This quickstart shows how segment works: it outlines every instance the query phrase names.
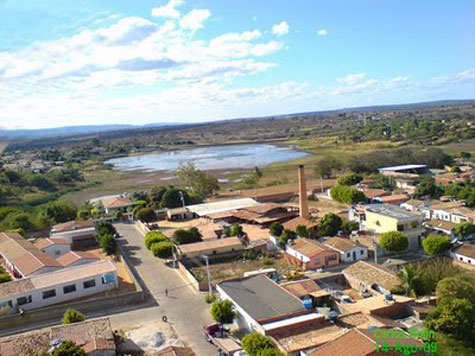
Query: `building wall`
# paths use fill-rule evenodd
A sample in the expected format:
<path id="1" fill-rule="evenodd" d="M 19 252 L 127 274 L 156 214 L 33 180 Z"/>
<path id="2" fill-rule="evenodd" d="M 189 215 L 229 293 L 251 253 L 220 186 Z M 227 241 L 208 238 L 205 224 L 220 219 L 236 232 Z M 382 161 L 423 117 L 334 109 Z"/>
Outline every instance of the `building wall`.
<path id="1" fill-rule="evenodd" d="M 368 252 L 366 247 L 358 247 L 360 246 L 353 248 L 346 252 L 342 253 L 340 253 L 340 260 L 343 262 L 350 262 L 357 261 L 362 259 L 366 259 L 368 256 Z M 353 258 L 353 251 L 355 254 L 356 259 Z"/>
<path id="2" fill-rule="evenodd" d="M 304 269 L 304 270 L 321 268 L 322 267 L 336 265 L 340 263 L 339 254 L 338 252 L 328 251 L 323 251 L 317 255 L 311 257 L 305 256 L 291 248 L 287 245 L 286 251 L 285 258 L 291 263 Z"/>
<path id="3" fill-rule="evenodd" d="M 61 283 L 59 280 L 57 285 L 16 294 L 16 295 L 0 298 L 0 305 L 4 303 L 12 302 L 12 308 L 14 311 L 18 308 L 25 310 L 30 310 L 44 307 L 76 299 L 109 290 L 114 289 L 118 287 L 117 272 L 111 272 L 114 276 L 114 281 L 111 283 L 103 283 L 102 279 L 102 275 L 91 276 L 83 278 L 78 278 L 76 281 L 67 283 Z M 43 299 L 43 292 L 55 289 L 56 293 L 56 296 L 51 298 Z M 31 296 L 32 302 L 18 306 L 18 298 Z M 76 292 L 64 293 L 63 287 L 76 284 Z M 95 280 L 95 287 L 88 288 L 84 288 L 83 282 L 91 280 Z"/>
<path id="4" fill-rule="evenodd" d="M 462 255 L 452 252 L 450 256 L 458 261 L 464 262 L 471 265 L 475 266 L 475 258 L 472 258 Z"/>
<path id="5" fill-rule="evenodd" d="M 244 251 L 245 247 L 245 246 L 241 244 L 237 244 L 232 246 L 227 246 L 212 248 L 205 248 L 202 250 L 184 254 L 181 256 L 184 258 L 193 258 L 198 257 L 204 254 L 204 255 L 208 255 L 212 256 L 213 255 L 231 253 L 235 252 Z"/>
<path id="6" fill-rule="evenodd" d="M 55 233 L 51 233 L 51 237 L 52 239 L 56 238 L 60 238 L 72 243 L 75 237 L 86 237 L 91 236 L 93 237 L 95 233 L 95 229 L 96 228 L 92 227 L 91 228 L 75 230 L 68 231 Z"/>
<path id="7" fill-rule="evenodd" d="M 46 253 L 55 259 L 63 255 L 71 250 L 71 245 L 63 244 L 55 244 L 42 249 L 40 250 L 45 253 Z"/>
<path id="8" fill-rule="evenodd" d="M 433 210 L 432 215 L 432 219 L 447 221 L 451 221 L 451 213 L 444 210 Z"/>

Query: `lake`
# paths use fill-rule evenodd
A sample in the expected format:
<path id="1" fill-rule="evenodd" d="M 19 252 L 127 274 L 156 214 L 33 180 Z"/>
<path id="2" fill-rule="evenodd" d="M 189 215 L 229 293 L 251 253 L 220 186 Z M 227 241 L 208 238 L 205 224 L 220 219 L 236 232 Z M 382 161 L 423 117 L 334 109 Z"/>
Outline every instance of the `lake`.
<path id="1" fill-rule="evenodd" d="M 124 157 L 111 159 L 105 162 L 113 165 L 115 170 L 128 171 L 140 170 L 143 171 L 172 171 L 178 168 L 180 164 L 190 162 L 194 163 L 196 167 L 202 170 L 240 169 L 251 168 L 255 166 L 264 166 L 271 163 L 288 161 L 301 158 L 307 156 L 307 153 L 297 151 L 290 147 L 282 147 L 266 144 L 243 144 L 237 145 L 211 146 L 191 149 Z"/>

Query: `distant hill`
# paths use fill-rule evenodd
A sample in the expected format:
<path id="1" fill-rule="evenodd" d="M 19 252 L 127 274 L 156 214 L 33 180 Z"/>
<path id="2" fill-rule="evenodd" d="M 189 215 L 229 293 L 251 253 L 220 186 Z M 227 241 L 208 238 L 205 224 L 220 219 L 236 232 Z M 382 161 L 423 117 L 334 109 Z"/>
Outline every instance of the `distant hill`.
<path id="1" fill-rule="evenodd" d="M 0 129 L 0 140 L 24 139 L 29 140 L 51 137 L 84 135 L 89 134 L 138 128 L 145 127 L 157 127 L 164 126 L 179 125 L 179 123 L 154 123 L 141 126 L 137 125 L 122 124 L 106 125 L 75 126 L 69 126 L 53 128 L 37 129 L 27 129 L 5 130 Z"/>

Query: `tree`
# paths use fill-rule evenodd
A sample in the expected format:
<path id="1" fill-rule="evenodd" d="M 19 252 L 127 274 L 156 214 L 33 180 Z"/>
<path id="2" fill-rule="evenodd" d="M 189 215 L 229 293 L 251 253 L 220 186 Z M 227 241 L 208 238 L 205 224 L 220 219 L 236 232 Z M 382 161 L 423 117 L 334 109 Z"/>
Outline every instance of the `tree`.
<path id="1" fill-rule="evenodd" d="M 144 241 L 146 248 L 150 250 L 152 244 L 160 242 L 167 241 L 168 239 L 162 232 L 156 231 L 150 231 L 152 232 L 148 232 L 145 236 L 145 240 Z"/>
<path id="2" fill-rule="evenodd" d="M 451 167 L 450 170 L 451 173 L 460 173 L 461 171 L 460 167 L 456 165 L 455 165 Z"/>
<path id="3" fill-rule="evenodd" d="M 462 222 L 464 223 L 460 223 L 455 226 L 455 234 L 460 237 L 463 238 L 467 238 L 474 234 L 475 234 L 475 225 L 469 222 Z"/>
<path id="4" fill-rule="evenodd" d="M 444 299 L 439 302 L 435 310 L 429 314 L 425 321 L 425 325 L 428 329 L 449 334 L 459 339 L 469 338 L 474 337 L 475 323 L 475 307 L 469 300 L 456 298 L 454 299 Z"/>
<path id="5" fill-rule="evenodd" d="M 164 242 L 160 242 L 152 244 L 150 248 L 155 257 L 163 258 L 168 258 L 172 256 L 173 254 L 173 245 L 171 242 L 167 241 L 162 241 Z"/>
<path id="6" fill-rule="evenodd" d="M 450 237 L 443 235 L 430 235 L 422 241 L 423 249 L 427 254 L 432 256 L 441 254 L 449 249 L 451 244 L 451 240 Z"/>
<path id="7" fill-rule="evenodd" d="M 155 221 L 157 217 L 153 209 L 149 207 L 146 207 L 139 209 L 136 214 L 136 218 L 141 221 L 149 223 Z"/>
<path id="8" fill-rule="evenodd" d="M 303 225 L 298 225 L 296 228 L 296 232 L 299 237 L 308 237 L 309 234 L 308 233 L 307 227 Z"/>
<path id="9" fill-rule="evenodd" d="M 157 208 L 161 207 L 161 204 L 163 196 L 167 190 L 167 187 L 163 186 L 159 187 L 156 187 L 152 188 L 152 189 L 148 196 L 148 199 L 153 206 L 153 207 Z"/>
<path id="10" fill-rule="evenodd" d="M 284 229 L 283 225 L 277 222 L 273 222 L 270 226 L 269 229 L 272 236 L 276 237 L 280 237 Z"/>
<path id="11" fill-rule="evenodd" d="M 61 343 L 62 344 L 50 353 L 46 352 L 42 352 L 41 356 L 87 356 L 86 352 L 79 346 L 74 343 L 74 342 L 67 340 L 66 340 Z"/>
<path id="12" fill-rule="evenodd" d="M 409 244 L 409 240 L 407 236 L 401 232 L 397 231 L 393 231 L 389 232 L 383 233 L 380 237 L 379 243 L 383 249 L 390 251 L 396 252 L 400 252 L 406 250 Z"/>
<path id="13" fill-rule="evenodd" d="M 70 221 L 75 219 L 77 215 L 77 209 L 75 205 L 68 201 L 59 200 L 52 203 L 47 204 L 43 210 L 42 213 L 51 218 L 54 222 L 59 223 Z"/>
<path id="14" fill-rule="evenodd" d="M 461 154 L 460 154 L 463 159 L 468 160 L 470 159 L 472 155 L 470 154 L 472 153 L 466 152 L 461 152 Z"/>
<path id="15" fill-rule="evenodd" d="M 21 229 L 25 231 L 28 230 L 33 227 L 33 223 L 30 218 L 30 216 L 26 213 L 20 213 L 16 214 L 12 214 L 8 215 L 6 219 L 4 220 L 4 224 L 8 226 L 8 229 Z"/>
<path id="16" fill-rule="evenodd" d="M 414 193 L 414 197 L 417 198 L 427 197 L 436 198 L 440 197 L 442 193 L 442 189 L 438 186 L 436 184 L 434 178 L 433 178 L 429 176 L 422 176 L 419 180 Z"/>
<path id="17" fill-rule="evenodd" d="M 350 235 L 352 231 L 358 231 L 359 229 L 359 223 L 355 221 L 348 220 L 343 222 L 341 228 L 346 235 Z"/>
<path id="18" fill-rule="evenodd" d="M 340 229 L 341 229 L 342 223 L 342 219 L 337 215 L 333 213 L 328 213 L 322 218 L 318 226 L 318 234 L 321 236 L 335 236 Z"/>
<path id="19" fill-rule="evenodd" d="M 329 178 L 331 177 L 334 170 L 337 170 L 341 168 L 341 163 L 339 160 L 332 156 L 326 156 L 321 159 L 321 160 L 317 162 L 315 169 L 315 173 L 317 177 L 325 178 Z"/>
<path id="20" fill-rule="evenodd" d="M 230 236 L 238 236 L 238 237 L 243 235 L 243 230 L 242 226 L 237 223 L 233 223 L 231 226 L 230 231 Z"/>
<path id="21" fill-rule="evenodd" d="M 336 185 L 331 188 L 330 192 L 332 199 L 333 199 L 339 202 L 350 204 L 354 204 L 366 201 L 366 197 L 364 193 L 352 187 L 341 185 Z"/>
<path id="22" fill-rule="evenodd" d="M 285 354 L 280 351 L 276 348 L 269 348 L 262 350 L 259 354 L 259 356 L 285 356 Z"/>
<path id="23" fill-rule="evenodd" d="M 201 195 L 205 197 L 214 194 L 219 188 L 219 183 L 216 177 L 200 170 L 192 163 L 182 163 L 179 167 L 174 173 L 175 175 L 184 186 Z"/>
<path id="24" fill-rule="evenodd" d="M 243 337 L 242 341 L 242 345 L 243 349 L 247 352 L 249 356 L 260 356 L 263 351 L 267 349 L 275 349 L 276 347 L 271 340 L 267 337 L 257 332 L 253 332 Z"/>
<path id="25" fill-rule="evenodd" d="M 355 173 L 348 173 L 348 174 L 341 176 L 337 179 L 337 184 L 349 186 L 354 185 L 362 181 L 363 179 L 364 178 L 360 175 Z"/>
<path id="26" fill-rule="evenodd" d="M 183 229 L 179 229 L 175 230 L 172 236 L 173 239 L 179 244 L 184 244 L 203 241 L 202 240 L 202 236 L 198 229 L 196 228 L 191 228 L 187 230 Z"/>
<path id="27" fill-rule="evenodd" d="M 171 186 L 167 188 L 167 189 L 164 193 L 161 200 L 161 207 L 168 208 L 173 208 L 180 207 L 184 204 L 183 203 L 181 199 L 181 194 L 183 194 L 183 197 L 185 205 L 190 203 L 189 202 L 189 197 L 188 193 L 184 190 L 176 188 Z"/>
<path id="28" fill-rule="evenodd" d="M 85 320 L 86 319 L 84 315 L 80 312 L 77 310 L 70 308 L 68 308 L 65 312 L 63 316 L 62 322 L 64 325 L 69 324 L 81 322 Z"/>
<path id="29" fill-rule="evenodd" d="M 90 215 L 90 211 L 82 209 L 80 210 L 79 210 L 77 214 L 77 218 L 80 220 L 85 220 L 89 219 Z"/>
<path id="30" fill-rule="evenodd" d="M 224 300 L 222 301 L 216 301 L 212 304 L 210 312 L 213 319 L 217 322 L 221 324 L 232 324 L 235 317 L 235 312 L 233 309 L 233 303 L 229 300 Z"/>
<path id="31" fill-rule="evenodd" d="M 99 241 L 99 244 L 103 251 L 108 255 L 113 255 L 116 253 L 117 247 L 117 241 L 113 235 L 107 233 L 107 234 L 102 235 Z"/>
<path id="32" fill-rule="evenodd" d="M 289 240 L 293 240 L 297 238 L 297 234 L 293 231 L 285 228 L 281 235 L 278 242 L 279 246 L 281 249 L 285 249 L 285 247 Z"/>
<path id="33" fill-rule="evenodd" d="M 437 283 L 436 294 L 439 301 L 446 299 L 465 299 L 469 300 L 473 304 L 475 304 L 475 286 L 473 278 L 463 277 L 465 276 L 456 275 L 458 276 L 444 278 Z"/>
<path id="34" fill-rule="evenodd" d="M 404 291 L 405 296 L 415 296 L 419 295 L 420 290 L 419 288 L 420 280 L 418 272 L 415 266 L 410 264 L 405 266 L 399 271 L 398 276 L 401 282 L 400 286 Z"/>

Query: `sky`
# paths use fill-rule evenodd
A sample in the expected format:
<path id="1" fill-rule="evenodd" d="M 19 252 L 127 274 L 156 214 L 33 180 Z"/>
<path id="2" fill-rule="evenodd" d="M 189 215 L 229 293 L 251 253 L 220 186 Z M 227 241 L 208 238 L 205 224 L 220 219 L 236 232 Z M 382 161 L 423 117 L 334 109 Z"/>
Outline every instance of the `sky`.
<path id="1" fill-rule="evenodd" d="M 378 0 L 153 0 L 77 0 L 73 1 L 33 0 L 0 0 L 0 129 L 30 129 L 76 125 L 182 123 L 262 116 L 353 107 L 450 99 L 475 99 L 475 20 L 475 2 L 471 0 Z"/>

